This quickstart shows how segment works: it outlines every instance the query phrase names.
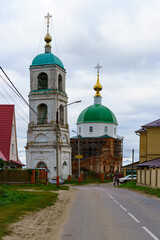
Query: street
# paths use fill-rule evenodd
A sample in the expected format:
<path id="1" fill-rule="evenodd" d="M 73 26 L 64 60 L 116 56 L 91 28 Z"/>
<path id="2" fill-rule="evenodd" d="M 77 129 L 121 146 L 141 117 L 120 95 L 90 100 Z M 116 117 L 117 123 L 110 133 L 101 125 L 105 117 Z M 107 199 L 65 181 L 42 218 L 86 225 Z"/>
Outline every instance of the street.
<path id="1" fill-rule="evenodd" d="M 114 188 L 111 184 L 104 184 L 104 185 L 76 187 L 78 189 L 76 195 L 75 200 L 71 208 L 69 216 L 64 225 L 61 236 L 61 240 L 100 240 L 104 239 L 111 240 L 121 240 L 119 239 L 128 240 L 156 240 L 160 239 L 160 200 L 155 198 L 150 197 L 125 189 Z"/>

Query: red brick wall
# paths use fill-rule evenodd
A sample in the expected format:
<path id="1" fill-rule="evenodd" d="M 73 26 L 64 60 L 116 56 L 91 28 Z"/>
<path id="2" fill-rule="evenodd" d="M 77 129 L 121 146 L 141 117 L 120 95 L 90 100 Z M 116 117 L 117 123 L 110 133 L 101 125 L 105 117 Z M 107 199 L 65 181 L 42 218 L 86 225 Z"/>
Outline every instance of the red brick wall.
<path id="1" fill-rule="evenodd" d="M 111 138 L 106 138 L 103 144 L 101 144 L 100 149 L 100 155 L 88 157 L 82 156 L 85 158 L 81 159 L 80 166 L 81 164 L 81 170 L 86 171 L 84 170 L 89 170 L 94 171 L 94 172 L 99 174 L 103 171 L 107 174 L 110 172 L 115 173 L 117 169 L 121 168 L 122 162 L 122 158 L 121 154 L 116 154 L 118 153 L 114 150 L 116 149 L 115 147 L 121 147 L 121 142 L 120 140 L 115 142 L 115 140 Z M 78 172 L 78 161 L 76 161 L 74 157 L 74 153 L 73 152 L 72 159 L 72 172 L 73 174 Z M 71 139 L 71 145 L 75 147 L 75 144 L 77 144 L 76 140 Z M 83 141 L 83 139 L 81 139 L 81 144 Z M 93 148 L 95 145 L 95 143 L 93 143 Z M 81 155 L 83 155 L 82 151 L 81 150 Z"/>

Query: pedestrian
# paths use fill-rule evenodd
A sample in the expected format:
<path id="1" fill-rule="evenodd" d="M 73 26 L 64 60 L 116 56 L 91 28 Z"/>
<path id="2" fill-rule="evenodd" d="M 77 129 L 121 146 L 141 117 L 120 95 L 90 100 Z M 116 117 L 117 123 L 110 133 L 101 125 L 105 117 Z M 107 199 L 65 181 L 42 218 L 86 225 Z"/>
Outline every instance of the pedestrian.
<path id="1" fill-rule="evenodd" d="M 116 178 L 117 186 L 119 186 L 119 177 Z"/>
<path id="2" fill-rule="evenodd" d="M 116 185 L 116 176 L 114 176 L 113 181 L 114 188 Z"/>

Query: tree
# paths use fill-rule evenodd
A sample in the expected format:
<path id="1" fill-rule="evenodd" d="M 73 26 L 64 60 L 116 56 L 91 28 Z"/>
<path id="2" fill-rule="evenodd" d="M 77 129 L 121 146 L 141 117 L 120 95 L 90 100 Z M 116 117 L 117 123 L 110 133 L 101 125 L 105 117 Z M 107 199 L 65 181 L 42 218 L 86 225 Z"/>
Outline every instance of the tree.
<path id="1" fill-rule="evenodd" d="M 4 161 L 1 157 L 0 160 L 0 169 L 4 170 L 2 169 L 4 169 L 4 165 L 5 165 Z"/>

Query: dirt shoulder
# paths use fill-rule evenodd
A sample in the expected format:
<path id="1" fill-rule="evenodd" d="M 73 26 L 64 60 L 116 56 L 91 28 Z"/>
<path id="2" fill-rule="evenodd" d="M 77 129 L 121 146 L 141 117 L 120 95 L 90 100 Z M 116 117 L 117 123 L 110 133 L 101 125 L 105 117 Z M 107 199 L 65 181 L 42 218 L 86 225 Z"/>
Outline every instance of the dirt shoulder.
<path id="1" fill-rule="evenodd" d="M 10 227 L 12 234 L 3 238 L 5 240 L 24 240 L 28 239 L 37 240 L 45 240 L 43 239 L 52 240 L 59 240 L 62 227 L 64 223 L 68 216 L 70 208 L 74 200 L 75 195 L 76 193 L 76 189 L 71 189 L 67 191 L 58 191 L 59 194 L 57 202 L 52 206 L 46 207 L 46 208 L 35 213 L 32 213 L 25 216 L 20 221 L 13 224 Z"/>

